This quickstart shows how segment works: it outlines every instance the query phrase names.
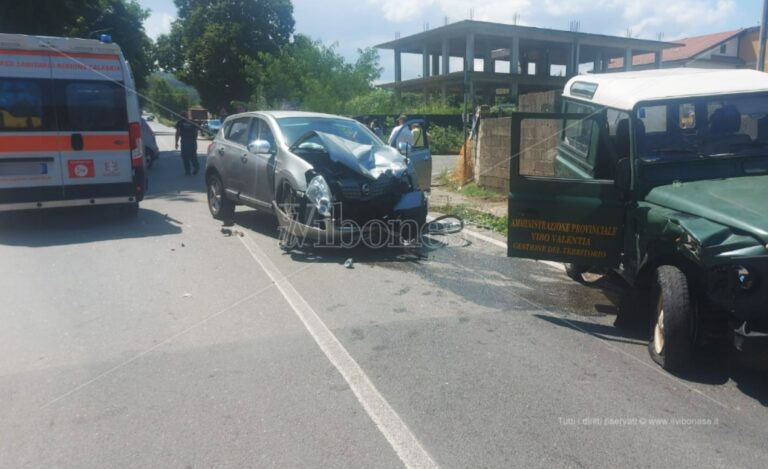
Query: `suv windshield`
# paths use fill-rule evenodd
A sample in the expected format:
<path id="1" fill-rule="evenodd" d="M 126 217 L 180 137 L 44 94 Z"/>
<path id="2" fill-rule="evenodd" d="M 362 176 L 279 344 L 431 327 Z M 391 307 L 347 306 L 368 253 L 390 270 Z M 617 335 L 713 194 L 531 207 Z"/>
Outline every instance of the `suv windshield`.
<path id="1" fill-rule="evenodd" d="M 637 109 L 635 117 L 635 139 L 637 143 L 637 152 L 641 160 L 648 162 L 673 161 L 683 159 L 765 155 L 768 148 L 768 93 L 750 95 L 709 97 L 681 100 L 664 103 L 644 103 Z"/>
<path id="2" fill-rule="evenodd" d="M 364 145 L 380 146 L 384 143 L 363 125 L 356 121 L 351 120 L 321 117 L 292 117 L 276 119 L 282 132 L 289 147 L 293 146 L 298 140 L 309 132 L 313 131 L 331 134 Z M 313 142 L 313 138 L 307 138 L 305 142 Z"/>

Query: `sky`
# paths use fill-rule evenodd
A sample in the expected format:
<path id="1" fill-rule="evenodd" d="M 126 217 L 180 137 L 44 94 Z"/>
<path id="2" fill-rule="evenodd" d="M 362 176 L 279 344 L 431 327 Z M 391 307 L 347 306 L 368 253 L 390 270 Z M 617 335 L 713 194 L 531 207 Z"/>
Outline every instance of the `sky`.
<path id="1" fill-rule="evenodd" d="M 425 27 L 436 28 L 445 23 L 471 19 L 512 24 L 517 17 L 517 24 L 548 28 L 568 30 L 571 20 L 579 20 L 581 32 L 626 36 L 629 30 L 634 38 L 655 39 L 662 33 L 664 40 L 673 41 L 680 38 L 759 25 L 762 0 L 409 0 L 293 0 L 295 24 L 295 31 L 319 40 L 328 45 L 336 44 L 338 52 L 351 62 L 356 61 L 358 49 L 369 47 L 394 39 L 397 33 L 405 36 L 423 31 Z M 172 0 L 138 0 L 143 7 L 151 10 L 151 15 L 145 23 L 145 31 L 153 38 L 168 31 L 177 11 Z M 421 58 L 413 55 L 403 55 L 403 79 L 414 78 L 421 69 Z M 381 82 L 393 81 L 394 58 L 391 51 L 380 51 L 382 71 Z"/>

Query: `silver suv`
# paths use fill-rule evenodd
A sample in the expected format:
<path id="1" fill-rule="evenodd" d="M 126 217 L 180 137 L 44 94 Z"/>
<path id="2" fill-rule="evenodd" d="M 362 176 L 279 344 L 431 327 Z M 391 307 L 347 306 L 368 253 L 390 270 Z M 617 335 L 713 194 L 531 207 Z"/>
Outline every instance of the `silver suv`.
<path id="1" fill-rule="evenodd" d="M 351 226 L 361 227 L 371 220 L 413 220 L 420 226 L 425 224 L 432 163 L 425 121 L 418 120 L 407 123 L 410 129 L 418 129 L 422 137 L 413 145 L 403 144 L 397 149 L 390 147 L 364 125 L 352 119 L 331 115 L 291 111 L 244 112 L 228 117 L 209 148 L 205 174 L 209 209 L 214 218 L 225 220 L 233 217 L 236 205 L 240 204 L 277 214 L 280 225 L 297 236 L 330 239 L 349 232 Z"/>

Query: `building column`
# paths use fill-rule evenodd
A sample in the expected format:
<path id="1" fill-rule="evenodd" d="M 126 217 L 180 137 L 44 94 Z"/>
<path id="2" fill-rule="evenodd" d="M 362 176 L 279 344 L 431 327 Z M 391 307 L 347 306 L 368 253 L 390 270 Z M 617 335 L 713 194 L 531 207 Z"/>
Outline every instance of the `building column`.
<path id="1" fill-rule="evenodd" d="M 440 75 L 440 56 L 437 54 L 433 54 L 432 57 L 432 71 L 431 75 L 436 76 Z"/>
<path id="2" fill-rule="evenodd" d="M 442 75 L 448 75 L 450 72 L 450 64 L 449 47 L 449 43 L 448 38 L 444 38 L 442 42 Z"/>
<path id="3" fill-rule="evenodd" d="M 447 86 L 444 82 L 441 86 L 441 94 L 442 100 L 444 103 L 447 99 Z"/>
<path id="4" fill-rule="evenodd" d="M 400 49 L 396 48 L 394 50 L 394 68 L 395 82 L 399 82 L 402 81 L 401 57 L 401 53 Z"/>
<path id="5" fill-rule="evenodd" d="M 474 71 L 474 63 L 475 57 L 474 50 L 475 40 L 475 36 L 474 32 L 469 32 L 466 37 L 465 65 L 467 71 L 472 72 Z"/>
<path id="6" fill-rule="evenodd" d="M 492 56 L 492 49 L 488 48 L 484 56 L 484 60 L 483 69 L 484 73 L 495 73 L 495 61 Z"/>
<path id="7" fill-rule="evenodd" d="M 624 66 L 624 70 L 626 71 L 630 71 L 632 70 L 633 62 L 633 50 L 631 49 L 626 49 L 625 53 Z"/>
<path id="8" fill-rule="evenodd" d="M 573 66 L 573 75 L 577 75 L 579 74 L 580 58 L 580 44 L 577 39 L 574 44 L 573 47 L 574 52 L 573 53 L 573 59 L 574 61 Z"/>
<path id="9" fill-rule="evenodd" d="M 510 52 L 509 56 L 510 60 L 510 73 L 515 75 L 521 72 L 525 75 L 525 70 L 519 70 L 520 64 L 520 42 L 518 36 L 513 36 L 510 48 Z"/>
<path id="10" fill-rule="evenodd" d="M 654 53 L 654 64 L 656 69 L 658 69 L 662 68 L 662 61 L 663 63 L 662 56 L 662 51 L 658 51 Z"/>
<path id="11" fill-rule="evenodd" d="M 428 47 L 425 43 L 422 48 L 422 78 L 428 78 L 430 75 L 430 67 L 429 60 L 430 56 L 429 54 Z"/>
<path id="12" fill-rule="evenodd" d="M 509 102 L 517 104 L 518 100 L 519 90 L 519 86 L 517 82 L 515 81 L 512 81 L 509 86 Z M 515 78 L 512 78 L 512 80 L 515 80 Z"/>

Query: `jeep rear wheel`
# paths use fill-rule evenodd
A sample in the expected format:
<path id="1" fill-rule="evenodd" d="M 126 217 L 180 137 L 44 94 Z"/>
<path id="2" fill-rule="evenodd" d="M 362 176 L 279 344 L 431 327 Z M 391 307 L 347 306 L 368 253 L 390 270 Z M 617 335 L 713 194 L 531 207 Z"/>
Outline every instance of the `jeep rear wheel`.
<path id="1" fill-rule="evenodd" d="M 652 359 L 666 370 L 672 372 L 684 370 L 689 364 L 693 355 L 694 341 L 694 313 L 691 302 L 688 282 L 684 273 L 674 266 L 662 266 L 657 269 L 654 279 L 652 294 L 651 337 L 648 347 Z"/>

